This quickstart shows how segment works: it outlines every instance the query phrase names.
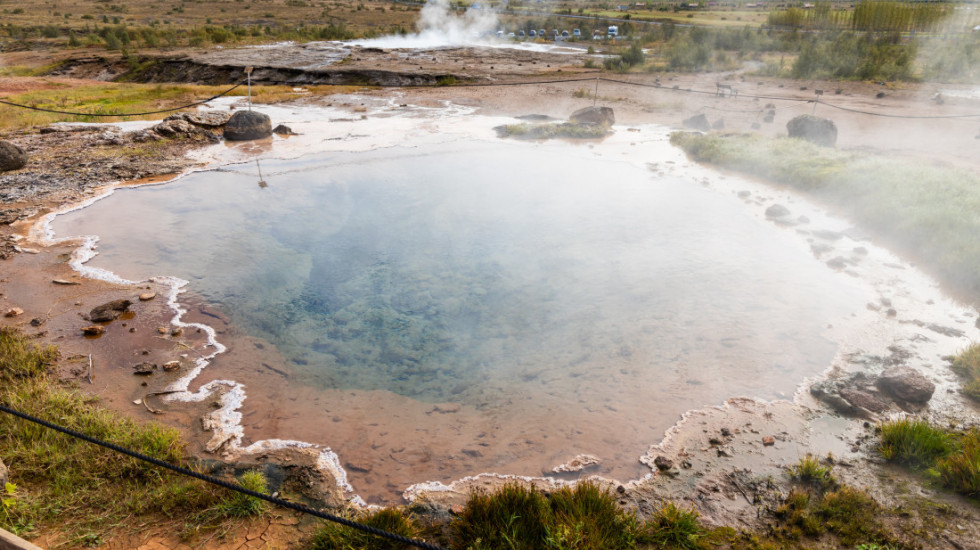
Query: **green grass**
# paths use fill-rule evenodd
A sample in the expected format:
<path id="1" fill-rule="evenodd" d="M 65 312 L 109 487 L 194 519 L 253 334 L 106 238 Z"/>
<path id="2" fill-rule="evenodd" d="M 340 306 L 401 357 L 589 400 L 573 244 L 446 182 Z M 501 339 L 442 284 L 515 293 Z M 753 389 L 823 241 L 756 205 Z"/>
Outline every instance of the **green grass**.
<path id="1" fill-rule="evenodd" d="M 974 497 L 980 496 L 980 430 L 973 428 L 965 432 L 956 432 L 931 426 L 927 421 L 918 419 L 902 419 L 882 423 L 880 427 L 881 437 L 879 452 L 888 460 L 920 470 L 925 470 L 930 476 L 938 479 L 942 485 L 952 490 Z"/>
<path id="2" fill-rule="evenodd" d="M 953 358 L 951 369 L 963 378 L 963 393 L 972 399 L 980 401 L 980 344 L 973 344 Z"/>
<path id="3" fill-rule="evenodd" d="M 729 136 L 674 133 L 670 141 L 685 150 L 692 159 L 771 180 L 810 194 L 831 205 L 876 235 L 888 246 L 915 258 L 921 265 L 956 291 L 980 298 L 980 226 L 980 176 L 972 172 L 925 163 L 882 158 L 821 147 L 799 139 L 787 138 L 768 139 L 758 136 Z"/>
<path id="4" fill-rule="evenodd" d="M 598 139 L 606 137 L 609 132 L 607 127 L 600 125 L 568 123 L 552 123 L 532 124 L 523 123 L 519 124 L 501 126 L 496 128 L 498 137 L 511 137 L 519 139 L 535 140 L 546 139 Z"/>
<path id="5" fill-rule="evenodd" d="M 239 495 L 193 480 L 6 414 L 0 416 L 0 447 L 16 489 L 4 502 L 0 526 L 25 537 L 38 532 L 61 533 L 67 547 L 104 541 L 122 523 L 134 516 L 168 518 L 206 518 L 214 522 L 255 512 L 255 506 L 241 501 Z M 136 422 L 100 407 L 95 400 L 69 388 L 61 387 L 48 377 L 47 372 L 57 358 L 56 349 L 37 347 L 11 329 L 0 329 L 0 401 L 15 409 L 164 461 L 192 467 L 179 433 L 174 429 Z"/>
<path id="6" fill-rule="evenodd" d="M 954 450 L 954 442 L 950 435 L 946 432 L 930 425 L 927 420 L 907 418 L 903 418 L 893 421 L 883 422 L 880 426 L 881 438 L 878 449 L 882 456 L 888 460 L 917 469 L 927 468 L 932 466 L 937 459 L 944 457 Z"/>
<path id="7" fill-rule="evenodd" d="M 973 497 L 980 497 L 980 430 L 973 428 L 961 437 L 958 451 L 939 460 L 935 466 L 942 482 L 946 487 Z"/>
<path id="8" fill-rule="evenodd" d="M 789 470 L 790 477 L 801 482 L 821 487 L 828 487 L 836 484 L 836 479 L 831 475 L 832 466 L 822 466 L 817 458 L 810 454 L 808 454 L 800 459 L 796 465 L 792 466 Z"/>
<path id="9" fill-rule="evenodd" d="M 316 533 L 308 546 L 309 550 L 349 550 L 360 549 L 397 550 L 406 549 L 412 547 L 334 523 L 325 523 Z M 360 517 L 352 516 L 348 518 L 362 523 L 369 526 L 406 537 L 418 539 L 421 535 L 421 527 L 412 515 L 406 514 L 395 508 L 385 508 Z"/>

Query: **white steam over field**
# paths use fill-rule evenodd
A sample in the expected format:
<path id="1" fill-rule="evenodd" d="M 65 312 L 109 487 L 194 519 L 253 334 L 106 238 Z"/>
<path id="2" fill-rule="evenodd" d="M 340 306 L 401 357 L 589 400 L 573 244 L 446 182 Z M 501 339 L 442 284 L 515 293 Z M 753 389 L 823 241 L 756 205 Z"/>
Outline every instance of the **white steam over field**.
<path id="1" fill-rule="evenodd" d="M 498 24 L 497 13 L 489 9 L 469 8 L 461 17 L 456 15 L 448 0 L 430 0 L 423 8 L 417 23 L 418 33 L 403 35 L 393 35 L 372 39 L 351 42 L 356 45 L 385 48 L 405 48 L 426 49 L 474 44 L 485 41 L 488 36 L 493 36 Z"/>

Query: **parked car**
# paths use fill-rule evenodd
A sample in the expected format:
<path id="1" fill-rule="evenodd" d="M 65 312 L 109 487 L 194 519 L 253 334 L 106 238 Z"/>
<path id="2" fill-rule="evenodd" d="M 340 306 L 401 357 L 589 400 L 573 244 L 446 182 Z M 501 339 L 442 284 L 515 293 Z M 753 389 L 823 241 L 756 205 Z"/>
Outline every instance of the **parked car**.
<path id="1" fill-rule="evenodd" d="M 570 37 L 570 35 L 569 31 L 565 30 L 564 29 L 561 33 L 561 37 L 564 39 L 566 39 Z"/>
<path id="2" fill-rule="evenodd" d="M 576 28 L 572 31 L 573 36 L 577 38 L 582 36 L 581 35 L 580 29 Z"/>
<path id="3" fill-rule="evenodd" d="M 530 38 L 535 38 L 537 33 L 536 32 L 534 29 L 530 30 L 528 34 Z"/>
<path id="4" fill-rule="evenodd" d="M 518 38 L 523 39 L 525 38 L 525 31 L 523 30 L 519 30 L 517 34 Z"/>
<path id="5" fill-rule="evenodd" d="M 539 29 L 538 34 L 539 37 L 543 39 L 547 38 L 546 37 L 546 33 L 545 29 Z"/>

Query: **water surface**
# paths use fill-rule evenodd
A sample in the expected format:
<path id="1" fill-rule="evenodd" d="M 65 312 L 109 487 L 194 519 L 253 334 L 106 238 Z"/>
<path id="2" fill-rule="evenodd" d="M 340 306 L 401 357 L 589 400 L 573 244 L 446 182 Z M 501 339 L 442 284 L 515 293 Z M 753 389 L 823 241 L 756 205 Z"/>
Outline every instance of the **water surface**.
<path id="1" fill-rule="evenodd" d="M 416 439 L 439 441 L 434 460 L 395 460 L 405 423 L 374 431 L 369 444 L 332 439 L 338 424 L 365 420 L 314 404 L 297 424 L 334 423 L 320 432 L 304 424 L 305 437 L 315 432 L 345 460 L 373 465 L 351 473 L 356 489 L 381 500 L 413 481 L 453 478 L 482 471 L 537 475 L 583 451 L 602 457 L 601 474 L 635 476 L 637 458 L 685 411 L 740 394 L 768 399 L 789 397 L 803 379 L 826 370 L 838 347 L 823 336 L 824 328 L 863 305 L 863 292 L 813 258 L 790 234 L 752 216 L 739 201 L 682 179 L 655 174 L 634 164 L 598 159 L 581 146 L 464 142 L 358 153 L 334 153 L 261 163 L 262 183 L 254 163 L 197 173 L 167 185 L 122 190 L 87 208 L 58 218 L 52 226 L 58 235 L 98 234 L 100 254 L 90 263 L 131 279 L 176 274 L 246 331 L 273 344 L 285 359 L 296 391 L 349 392 L 368 409 L 392 397 L 422 404 L 458 404 L 458 415 L 413 415 L 408 423 Z M 393 463 L 411 464 L 395 475 Z"/>

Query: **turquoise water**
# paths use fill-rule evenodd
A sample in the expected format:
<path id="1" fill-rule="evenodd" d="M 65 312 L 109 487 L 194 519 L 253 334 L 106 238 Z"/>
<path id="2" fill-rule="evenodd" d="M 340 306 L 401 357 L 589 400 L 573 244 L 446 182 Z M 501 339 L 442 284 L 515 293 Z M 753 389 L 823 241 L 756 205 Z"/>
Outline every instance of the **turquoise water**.
<path id="1" fill-rule="evenodd" d="M 517 391 L 549 405 L 557 416 L 613 406 L 627 423 L 632 414 L 658 418 L 628 437 L 641 452 L 687 409 L 720 402 L 729 396 L 788 397 L 803 379 L 827 368 L 837 347 L 820 335 L 827 325 L 862 305 L 860 293 L 812 257 L 789 232 L 752 217 L 737 199 L 627 163 L 593 158 L 585 148 L 561 144 L 461 143 L 261 162 L 262 185 L 254 163 L 194 174 L 166 185 L 121 190 L 92 206 L 55 219 L 56 235 L 100 234 L 99 255 L 91 263 L 135 280 L 161 274 L 179 276 L 244 330 L 271 343 L 289 360 L 292 382 L 326 389 L 385 390 L 426 402 L 455 402 L 519 422 L 522 412 L 509 397 Z M 554 455 L 589 447 L 571 435 Z"/>

